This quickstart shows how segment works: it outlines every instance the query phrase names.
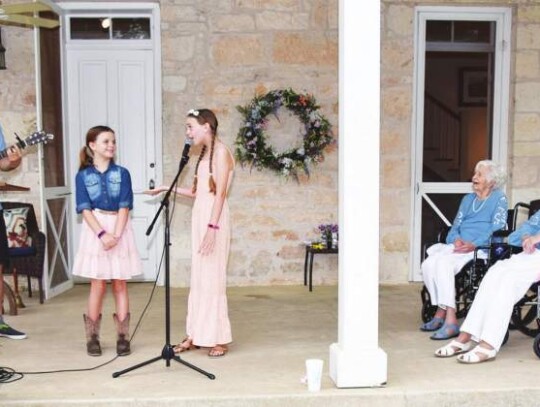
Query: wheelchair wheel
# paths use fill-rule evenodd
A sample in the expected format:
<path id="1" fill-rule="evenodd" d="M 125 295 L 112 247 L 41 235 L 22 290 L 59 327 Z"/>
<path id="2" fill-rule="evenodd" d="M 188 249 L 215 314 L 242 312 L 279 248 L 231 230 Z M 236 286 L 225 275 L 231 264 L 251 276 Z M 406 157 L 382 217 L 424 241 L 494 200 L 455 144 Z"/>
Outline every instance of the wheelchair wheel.
<path id="1" fill-rule="evenodd" d="M 471 285 L 471 276 L 474 276 L 475 270 L 474 260 L 471 260 L 465 265 L 455 277 L 456 303 L 456 315 L 458 319 L 466 317 L 476 293 L 476 289 L 474 287 L 474 283 Z"/>
<path id="2" fill-rule="evenodd" d="M 535 337 L 540 334 L 540 327 L 537 318 L 537 295 L 536 288 L 532 289 L 529 289 L 525 295 L 514 307 L 511 319 L 511 324 L 518 330 L 528 336 Z"/>
<path id="3" fill-rule="evenodd" d="M 533 350 L 535 354 L 539 359 L 540 357 L 540 335 L 538 335 L 534 338 L 533 343 Z"/>
<path id="4" fill-rule="evenodd" d="M 421 318 L 424 323 L 432 320 L 436 312 L 437 308 L 436 306 L 431 305 L 431 299 L 428 291 L 424 285 L 420 294 L 422 301 Z"/>

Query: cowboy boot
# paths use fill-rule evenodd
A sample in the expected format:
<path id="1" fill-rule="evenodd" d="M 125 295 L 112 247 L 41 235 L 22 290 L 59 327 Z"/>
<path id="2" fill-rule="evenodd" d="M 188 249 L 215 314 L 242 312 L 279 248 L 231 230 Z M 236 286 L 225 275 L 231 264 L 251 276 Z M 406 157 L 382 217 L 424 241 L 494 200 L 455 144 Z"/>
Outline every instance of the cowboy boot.
<path id="1" fill-rule="evenodd" d="M 84 313 L 83 316 L 85 326 L 87 345 L 87 354 L 91 356 L 101 356 L 102 352 L 99 340 L 99 336 L 101 320 L 101 313 L 97 321 L 94 321 Z"/>
<path id="2" fill-rule="evenodd" d="M 118 356 L 125 356 L 131 354 L 129 331 L 130 313 L 127 314 L 123 321 L 120 321 L 116 313 L 114 313 L 113 316 L 117 331 L 117 341 L 116 350 Z"/>

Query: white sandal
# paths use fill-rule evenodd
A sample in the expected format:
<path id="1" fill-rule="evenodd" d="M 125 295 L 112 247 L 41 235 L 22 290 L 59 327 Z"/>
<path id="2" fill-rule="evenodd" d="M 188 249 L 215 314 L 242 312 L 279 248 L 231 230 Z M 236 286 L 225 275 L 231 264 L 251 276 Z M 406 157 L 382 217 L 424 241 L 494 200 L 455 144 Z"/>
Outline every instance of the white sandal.
<path id="1" fill-rule="evenodd" d="M 478 345 L 475 348 L 468 352 L 457 357 L 458 362 L 466 364 L 475 364 L 482 363 L 488 361 L 494 360 L 496 356 L 497 352 L 495 349 L 487 349 Z M 483 358 L 477 354 L 485 355 L 485 358 Z"/>
<path id="2" fill-rule="evenodd" d="M 470 351 L 474 345 L 474 341 L 470 341 L 463 343 L 453 340 L 450 343 L 440 348 L 435 351 L 435 357 L 446 358 L 461 354 Z"/>

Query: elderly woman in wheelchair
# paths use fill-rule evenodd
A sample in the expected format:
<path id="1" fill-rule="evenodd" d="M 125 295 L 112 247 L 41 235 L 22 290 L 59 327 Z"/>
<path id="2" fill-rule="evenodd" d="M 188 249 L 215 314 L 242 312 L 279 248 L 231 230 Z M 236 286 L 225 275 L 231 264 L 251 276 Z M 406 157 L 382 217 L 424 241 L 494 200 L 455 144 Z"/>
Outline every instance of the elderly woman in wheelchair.
<path id="1" fill-rule="evenodd" d="M 443 340 L 455 337 L 460 333 L 456 313 L 456 299 L 455 276 L 467 263 L 473 259 L 475 247 L 488 244 L 492 233 L 506 226 L 508 203 L 505 195 L 501 188 L 505 183 L 506 175 L 503 169 L 491 160 L 485 160 L 477 163 L 472 181 L 473 192 L 464 196 L 460 204 L 459 210 L 446 239 L 446 244 L 438 243 L 428 248 L 427 252 L 428 256 L 421 266 L 422 273 L 425 286 L 429 293 L 432 305 L 437 307 L 434 317 L 419 328 L 423 331 L 435 331 L 430 339 Z"/>
<path id="2" fill-rule="evenodd" d="M 436 350 L 435 355 L 439 357 L 450 357 L 458 354 L 459 363 L 474 364 L 494 359 L 504 340 L 509 324 L 514 305 L 525 295 L 531 285 L 540 279 L 540 210 L 507 238 L 510 245 L 523 247 L 523 251 L 510 257 L 506 260 L 500 260 L 490 268 L 481 283 L 473 303 L 463 324 L 459 336 L 448 344 Z"/>

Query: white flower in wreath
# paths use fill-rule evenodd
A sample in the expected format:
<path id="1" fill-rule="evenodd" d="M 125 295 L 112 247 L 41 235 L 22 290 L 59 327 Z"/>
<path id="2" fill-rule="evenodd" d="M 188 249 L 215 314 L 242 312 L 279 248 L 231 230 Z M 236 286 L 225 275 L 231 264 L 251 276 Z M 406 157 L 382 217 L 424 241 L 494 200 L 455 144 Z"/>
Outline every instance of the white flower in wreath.
<path id="1" fill-rule="evenodd" d="M 197 117 L 199 116 L 199 111 L 194 109 L 190 109 L 188 112 L 188 115 L 191 115 Z"/>
<path id="2" fill-rule="evenodd" d="M 302 156 L 305 155 L 305 150 L 304 148 L 300 148 L 296 150 L 297 154 L 302 155 Z"/>

